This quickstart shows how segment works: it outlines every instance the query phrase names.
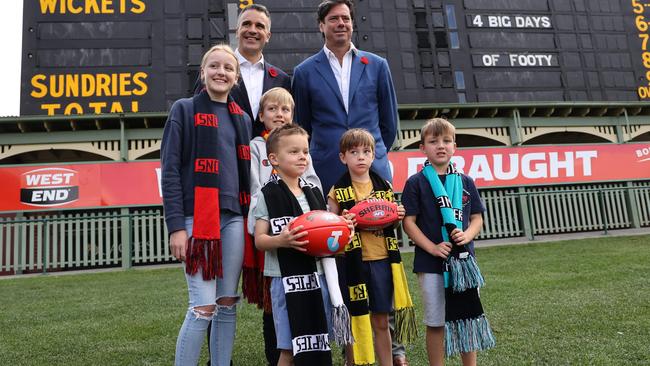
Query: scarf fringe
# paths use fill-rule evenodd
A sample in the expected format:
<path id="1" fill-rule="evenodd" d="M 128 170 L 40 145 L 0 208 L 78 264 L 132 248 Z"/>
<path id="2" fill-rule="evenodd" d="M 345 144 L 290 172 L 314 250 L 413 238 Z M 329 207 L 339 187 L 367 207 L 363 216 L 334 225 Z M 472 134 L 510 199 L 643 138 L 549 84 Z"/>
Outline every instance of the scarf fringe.
<path id="1" fill-rule="evenodd" d="M 272 314 L 272 306 L 271 301 L 270 286 L 272 278 L 271 277 L 267 277 L 262 275 L 262 280 L 261 280 L 263 284 L 262 293 L 262 307 L 264 312 L 268 314 Z"/>
<path id="2" fill-rule="evenodd" d="M 399 263 L 391 263 L 391 267 L 393 287 L 395 318 L 395 337 L 398 342 L 402 344 L 409 343 L 415 340 L 418 335 L 415 311 L 408 287 L 408 282 L 405 273 L 403 264 L 398 250 L 392 258 L 399 259 Z"/>
<path id="3" fill-rule="evenodd" d="M 260 272 L 258 268 L 250 268 L 244 267 L 242 270 L 242 294 L 245 299 L 251 304 L 255 304 L 258 308 L 262 308 L 263 294 L 261 286 L 264 286 L 260 281 L 261 277 Z"/>
<path id="4" fill-rule="evenodd" d="M 355 343 L 352 334 L 350 313 L 344 303 L 339 306 L 333 307 L 332 312 L 332 330 L 334 341 L 341 347 Z"/>
<path id="5" fill-rule="evenodd" d="M 459 320 L 445 323 L 445 338 L 446 356 L 449 357 L 461 353 L 484 350 L 495 347 L 496 343 L 495 338 L 490 327 L 487 317 L 483 314 L 477 318 Z"/>
<path id="6" fill-rule="evenodd" d="M 186 251 L 186 273 L 190 275 L 195 275 L 201 268 L 203 280 L 212 280 L 218 277 L 223 278 L 222 257 L 222 244 L 220 239 L 208 240 L 210 239 L 197 239 L 192 237 L 188 239 Z"/>
<path id="7" fill-rule="evenodd" d="M 403 344 L 407 344 L 412 342 L 416 340 L 418 335 L 416 317 L 416 315 L 414 307 L 405 307 L 407 308 L 399 309 L 395 310 L 395 336 L 397 343 Z"/>
<path id="8" fill-rule="evenodd" d="M 334 257 L 326 257 L 321 259 L 325 278 L 328 288 L 332 310 L 332 335 L 336 343 L 341 347 L 353 344 L 354 341 L 352 333 L 351 318 L 349 311 L 345 304 L 341 293 L 338 279 L 339 277 L 336 261 Z"/>
<path id="9" fill-rule="evenodd" d="M 449 260 L 451 276 L 452 288 L 454 292 L 459 293 L 472 288 L 480 288 L 485 284 L 484 279 L 477 264 L 475 259 L 472 255 L 468 255 L 468 257 L 464 259 L 458 259 L 452 256 Z"/>
<path id="10" fill-rule="evenodd" d="M 253 237 L 248 234 L 248 228 L 247 219 L 245 216 L 244 221 L 245 240 L 244 247 L 244 258 L 242 268 L 242 295 L 250 304 L 254 304 L 261 308 L 262 304 L 261 279 L 261 268 L 258 263 L 257 259 L 258 255 L 253 242 Z"/>

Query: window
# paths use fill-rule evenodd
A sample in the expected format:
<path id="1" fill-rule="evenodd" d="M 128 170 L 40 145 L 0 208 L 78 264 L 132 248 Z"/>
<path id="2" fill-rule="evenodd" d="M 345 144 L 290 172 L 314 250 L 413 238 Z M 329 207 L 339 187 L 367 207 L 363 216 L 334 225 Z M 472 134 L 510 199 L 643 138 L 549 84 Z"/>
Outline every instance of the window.
<path id="1" fill-rule="evenodd" d="M 455 9 L 454 5 L 445 5 L 445 9 L 447 18 L 447 22 L 449 29 L 457 29 L 457 24 L 455 14 Z"/>
<path id="2" fill-rule="evenodd" d="M 464 74 L 462 71 L 455 71 L 454 73 L 456 89 L 460 90 L 464 90 L 465 89 L 465 85 Z"/>

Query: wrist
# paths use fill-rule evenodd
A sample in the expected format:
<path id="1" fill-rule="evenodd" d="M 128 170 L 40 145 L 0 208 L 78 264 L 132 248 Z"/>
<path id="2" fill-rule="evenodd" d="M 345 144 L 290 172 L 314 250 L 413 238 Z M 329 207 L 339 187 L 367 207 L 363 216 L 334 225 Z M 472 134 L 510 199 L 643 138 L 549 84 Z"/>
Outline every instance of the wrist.
<path id="1" fill-rule="evenodd" d="M 171 237 L 176 237 L 180 236 L 187 235 L 187 233 L 185 229 L 183 229 L 175 231 L 170 234 Z"/>
<path id="2" fill-rule="evenodd" d="M 272 237 L 271 245 L 272 249 L 276 249 L 285 247 L 286 245 L 286 240 L 283 239 L 281 235 L 277 235 Z"/>

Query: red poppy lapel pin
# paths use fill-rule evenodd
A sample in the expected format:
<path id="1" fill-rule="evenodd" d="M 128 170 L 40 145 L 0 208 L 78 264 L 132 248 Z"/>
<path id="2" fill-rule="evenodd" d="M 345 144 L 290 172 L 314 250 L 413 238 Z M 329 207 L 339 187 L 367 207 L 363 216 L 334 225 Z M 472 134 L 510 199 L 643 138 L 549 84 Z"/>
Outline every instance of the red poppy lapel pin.
<path id="1" fill-rule="evenodd" d="M 364 56 L 360 58 L 360 62 L 365 65 L 368 65 L 369 63 L 369 61 L 367 57 Z"/>
<path id="2" fill-rule="evenodd" d="M 274 78 L 278 76 L 278 73 L 276 69 L 272 67 L 268 69 L 268 72 L 270 76 Z"/>

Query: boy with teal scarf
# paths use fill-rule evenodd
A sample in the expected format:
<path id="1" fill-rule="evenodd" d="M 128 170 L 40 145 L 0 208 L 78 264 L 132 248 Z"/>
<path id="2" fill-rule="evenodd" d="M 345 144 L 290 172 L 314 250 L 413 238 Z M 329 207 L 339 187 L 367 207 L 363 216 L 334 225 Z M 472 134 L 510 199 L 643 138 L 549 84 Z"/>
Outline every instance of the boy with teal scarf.
<path id="1" fill-rule="evenodd" d="M 444 356 L 460 353 L 464 366 L 476 364 L 476 351 L 494 347 L 495 342 L 478 296 L 478 289 L 484 282 L 473 256 L 473 240 L 479 233 L 483 223 L 482 214 L 485 210 L 482 204 L 473 180 L 468 176 L 457 172 L 451 161 L 456 149 L 454 125 L 443 119 L 433 118 L 422 128 L 420 150 L 428 158 L 423 170 L 408 179 L 401 199 L 406 211 L 403 228 L 416 245 L 414 261 L 414 270 L 418 275 L 425 310 L 424 321 L 427 326 L 426 339 L 427 351 L 430 365 L 444 365 Z"/>

